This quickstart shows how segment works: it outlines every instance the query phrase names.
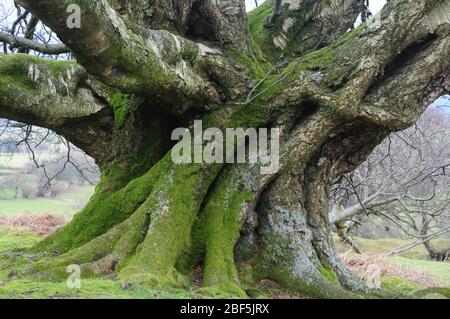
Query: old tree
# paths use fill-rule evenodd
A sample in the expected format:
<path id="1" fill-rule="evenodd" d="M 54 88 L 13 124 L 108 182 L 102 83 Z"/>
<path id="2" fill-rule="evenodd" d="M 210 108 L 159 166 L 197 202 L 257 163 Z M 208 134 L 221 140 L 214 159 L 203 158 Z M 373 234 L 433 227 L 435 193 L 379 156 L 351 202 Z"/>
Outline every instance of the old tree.
<path id="1" fill-rule="evenodd" d="M 354 170 L 389 133 L 411 126 L 434 99 L 449 91 L 450 35 L 450 2 L 446 0 L 390 0 L 379 15 L 350 31 L 364 4 L 362 0 L 314 0 L 268 1 L 246 15 L 243 0 L 174 0 L 16 0 L 19 4 L 57 33 L 64 45 L 39 44 L 29 39 L 3 36 L 2 41 L 47 53 L 72 52 L 77 61 L 53 61 L 22 54 L 0 54 L 0 117 L 48 128 L 63 136 L 95 159 L 101 169 L 101 181 L 87 206 L 68 224 L 33 248 L 38 257 L 24 272 L 45 280 L 60 280 L 67 277 L 66 265 L 79 263 L 83 277 L 116 273 L 121 281 L 132 284 L 158 286 L 187 286 L 194 268 L 202 268 L 202 286 L 245 297 L 245 287 L 240 283 L 238 268 L 250 269 L 254 279 L 270 279 L 290 289 L 319 297 L 357 296 L 369 291 L 363 282 L 343 266 L 334 249 L 328 215 L 328 194 L 331 183 L 338 175 Z M 280 170 L 272 175 L 261 175 L 256 164 L 174 164 L 170 156 L 172 130 L 179 126 L 189 127 L 195 119 L 202 119 L 204 127 L 280 127 Z M 69 4 L 77 4 L 81 9 L 81 28 L 67 28 Z"/>

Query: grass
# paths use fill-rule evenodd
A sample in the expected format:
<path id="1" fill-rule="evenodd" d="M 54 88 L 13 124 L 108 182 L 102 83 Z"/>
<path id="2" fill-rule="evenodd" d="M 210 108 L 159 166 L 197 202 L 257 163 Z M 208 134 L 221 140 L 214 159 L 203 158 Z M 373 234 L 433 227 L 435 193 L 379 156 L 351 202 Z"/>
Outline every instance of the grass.
<path id="1" fill-rule="evenodd" d="M 33 214 L 52 213 L 59 216 L 68 217 L 73 214 L 75 209 L 70 202 L 64 202 L 60 200 L 40 199 L 17 199 L 15 200 L 0 200 L 0 216 L 9 216 L 27 213 Z"/>
<path id="2" fill-rule="evenodd" d="M 440 286 L 450 286 L 450 263 L 425 260 L 412 259 L 403 257 L 389 257 L 385 259 L 387 262 L 392 264 L 397 265 L 414 270 L 419 270 L 427 272 L 433 274 L 436 278 Z"/>
<path id="3" fill-rule="evenodd" d="M 10 251 L 18 249 L 24 249 L 29 248 L 43 238 L 36 235 L 30 233 L 9 228 L 0 227 L 0 252 Z"/>
<path id="4" fill-rule="evenodd" d="M 9 194 L 5 191 L 0 192 L 1 196 L 11 195 L 11 199 L 0 199 L 0 216 L 10 216 L 22 214 L 36 214 L 51 213 L 65 218 L 69 218 L 80 209 L 80 203 L 86 203 L 91 196 L 94 190 L 94 186 L 83 186 L 76 189 L 58 194 L 55 199 L 14 199 L 13 193 Z"/>
<path id="5" fill-rule="evenodd" d="M 418 292 L 424 289 L 425 288 L 415 283 L 401 278 L 396 276 L 385 276 L 381 278 L 381 286 L 383 289 L 387 289 L 395 292 L 400 293 L 407 295 L 413 295 Z"/>
<path id="6" fill-rule="evenodd" d="M 355 242 L 359 245 L 364 252 L 375 254 L 384 254 L 388 253 L 392 250 L 406 244 L 406 241 L 401 239 L 380 239 L 374 240 L 370 239 L 354 238 Z M 419 245 L 409 250 L 398 255 L 398 256 L 403 257 L 414 259 L 427 259 L 428 255 L 427 251 L 423 245 Z M 439 240 L 433 240 L 432 242 L 434 246 L 438 249 L 444 249 L 450 245 L 450 239 L 443 239 Z M 337 246 L 340 251 L 346 251 L 349 249 L 348 245 L 342 245 L 338 238 L 336 237 Z"/>
<path id="7" fill-rule="evenodd" d="M 81 288 L 69 288 L 65 282 L 58 283 L 42 282 L 34 280 L 30 278 L 24 278 L 7 282 L 0 287 L 0 298 L 8 299 L 13 298 L 33 298 L 42 299 L 46 298 L 55 299 L 89 299 L 93 298 L 98 299 L 146 299 L 165 298 L 169 299 L 206 298 L 200 294 L 180 289 L 168 289 L 154 290 L 136 287 L 124 289 L 121 286 L 120 281 L 105 278 L 103 279 L 81 279 Z"/>

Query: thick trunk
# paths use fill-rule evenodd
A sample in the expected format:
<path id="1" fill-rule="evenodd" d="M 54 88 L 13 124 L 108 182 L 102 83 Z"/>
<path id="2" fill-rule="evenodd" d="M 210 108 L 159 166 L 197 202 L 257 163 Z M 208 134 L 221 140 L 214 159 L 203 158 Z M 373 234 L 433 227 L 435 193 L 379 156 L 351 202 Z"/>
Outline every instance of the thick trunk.
<path id="1" fill-rule="evenodd" d="M 321 297 L 355 297 L 348 289 L 364 293 L 369 291 L 358 278 L 343 266 L 335 252 L 328 215 L 328 194 L 331 181 L 337 176 L 353 170 L 389 132 L 413 124 L 431 101 L 449 89 L 448 77 L 450 56 L 448 1 L 392 0 L 379 19 L 344 35 L 331 45 L 310 53 L 305 52 L 333 41 L 353 23 L 362 1 L 299 1 L 291 1 L 291 9 L 284 8 L 271 26 L 256 17 L 271 16 L 272 10 L 262 6 L 250 15 L 250 28 L 262 52 L 244 57 L 235 47 L 224 47 L 222 52 L 165 31 L 143 31 L 127 24 L 127 15 L 133 22 L 156 28 L 167 22 L 169 30 L 200 41 L 206 37 L 190 27 L 188 18 L 175 21 L 165 14 L 172 11 L 152 1 L 147 10 L 134 14 L 120 1 L 77 2 L 85 9 L 87 32 L 66 29 L 54 16 L 60 14 L 65 0 L 20 2 L 55 30 L 85 68 L 73 66 L 96 76 L 97 80 L 90 79 L 91 100 L 103 117 L 103 109 L 107 110 L 107 133 L 97 127 L 94 134 L 105 138 L 98 152 L 90 151 L 101 165 L 102 180 L 88 205 L 66 226 L 37 245 L 33 251 L 57 252 L 60 256 L 43 258 L 32 265 L 31 273 L 49 279 L 66 277 L 65 266 L 76 263 L 82 265 L 82 277 L 116 272 L 121 280 L 137 284 L 186 286 L 194 268 L 200 265 L 203 271 L 203 285 L 244 296 L 237 269 L 243 264 L 252 267 L 255 279 L 270 278 L 289 288 Z M 187 114 L 203 118 L 204 127 L 280 127 L 280 170 L 273 174 L 261 176 L 258 165 L 236 164 L 173 164 L 170 154 L 170 131 L 177 126 L 191 124 Z M 30 81 L 28 67 L 38 62 L 25 61 L 26 67 L 19 83 L 1 68 L 0 89 L 6 95 L 0 98 L 2 115 L 19 120 L 23 118 L 67 135 L 66 126 L 56 124 L 39 111 L 42 99 L 28 105 L 7 95 L 14 89 L 26 95 Z M 199 15 L 203 23 L 214 25 L 216 38 L 222 41 L 242 28 L 242 2 L 220 16 L 210 1 L 184 1 L 176 11 L 182 16 Z M 305 55 L 275 68 L 281 74 L 260 75 L 268 63 L 260 60 L 276 61 L 284 49 L 286 55 Z M 272 41 L 269 48 L 262 43 L 274 35 L 273 28 L 290 31 L 292 22 L 296 31 L 288 36 L 284 47 Z M 251 91 L 248 74 L 263 80 Z M 344 11 L 334 16 L 331 9 L 343 3 Z M 86 141 L 81 147 L 88 151 L 97 143 Z M 317 34 L 325 30 L 329 38 L 317 40 Z M 299 41 L 311 30 L 311 41 Z M 84 120 L 74 126 L 83 132 Z M 224 17 L 237 23 L 225 26 Z M 249 39 L 244 31 L 240 35 L 246 44 Z M 81 116 L 92 116 L 83 109 Z M 155 15 L 161 19 L 151 24 Z M 244 51 L 251 49 L 240 43 Z"/>

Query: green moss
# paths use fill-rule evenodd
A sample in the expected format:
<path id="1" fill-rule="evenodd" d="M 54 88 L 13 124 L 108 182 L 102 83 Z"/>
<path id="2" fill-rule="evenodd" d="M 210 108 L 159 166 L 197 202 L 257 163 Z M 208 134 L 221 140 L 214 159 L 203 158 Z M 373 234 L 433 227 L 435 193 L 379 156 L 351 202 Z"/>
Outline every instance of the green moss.
<path id="1" fill-rule="evenodd" d="M 415 293 L 414 296 L 419 297 L 424 297 L 430 294 L 439 294 L 447 298 L 450 298 L 450 287 L 432 287 L 434 288 L 429 288 L 421 290 Z"/>
<path id="2" fill-rule="evenodd" d="M 203 295 L 207 298 L 225 299 L 240 298 L 248 298 L 248 296 L 242 290 L 238 289 L 235 288 L 237 287 L 228 287 L 224 286 L 226 287 L 203 287 L 198 290 L 199 293 Z"/>
<path id="3" fill-rule="evenodd" d="M 349 299 L 362 298 L 359 295 L 345 290 L 338 285 L 329 282 L 324 280 L 317 280 L 314 285 L 307 284 L 298 278 L 293 277 L 289 270 L 289 267 L 282 267 L 273 264 L 265 267 L 267 268 L 261 272 L 262 269 L 260 265 L 255 268 L 258 274 L 254 276 L 258 280 L 267 278 L 275 281 L 287 289 L 292 293 L 301 293 L 313 298 Z"/>
<path id="4" fill-rule="evenodd" d="M 117 128 L 121 128 L 125 122 L 126 118 L 130 111 L 132 104 L 129 96 L 120 92 L 115 92 L 110 94 L 109 99 L 110 104 L 113 109 L 114 112 L 115 124 Z"/>
<path id="5" fill-rule="evenodd" d="M 338 278 L 334 271 L 329 267 L 323 265 L 318 268 L 320 273 L 322 274 L 325 279 L 331 283 L 336 284 L 338 283 Z"/>
<path id="6" fill-rule="evenodd" d="M 410 281 L 408 281 L 396 276 L 383 276 L 381 279 L 381 288 L 389 290 L 398 293 L 407 295 L 411 295 L 419 291 L 424 289 L 424 287 Z"/>
<path id="7" fill-rule="evenodd" d="M 30 64 L 36 64 L 44 70 L 48 71 L 50 75 L 55 76 L 67 69 L 68 66 L 76 64 L 74 61 L 59 61 L 43 59 L 26 54 L 5 54 L 0 56 L 0 76 L 2 80 L 0 85 L 4 86 L 6 82 L 15 85 L 25 90 L 30 91 L 37 88 L 36 84 L 29 75 L 29 70 Z"/>
<path id="8" fill-rule="evenodd" d="M 210 196 L 206 198 L 204 207 L 201 215 L 194 226 L 193 245 L 190 263 L 194 265 L 200 256 L 204 256 L 203 269 L 203 286 L 212 287 L 236 295 L 245 295 L 239 283 L 236 266 L 235 267 L 233 250 L 238 239 L 243 222 L 242 211 L 245 207 L 246 203 L 251 200 L 252 194 L 250 187 L 251 181 L 242 178 L 242 172 L 238 169 L 234 168 L 221 175 L 211 192 Z M 247 184 L 243 183 L 246 180 Z M 185 264 L 190 264 L 185 261 Z"/>
<path id="9" fill-rule="evenodd" d="M 258 103 L 253 103 L 249 105 L 241 108 L 232 114 L 231 119 L 231 127 L 239 127 L 239 123 L 240 124 L 246 127 L 252 127 L 256 128 L 261 126 L 266 123 L 268 115 L 266 110 L 261 107 Z"/>
<path id="10" fill-rule="evenodd" d="M 251 57 L 234 51 L 230 52 L 231 56 L 247 68 L 255 81 L 257 81 L 264 77 L 270 68 L 270 64 L 265 61 L 260 50 L 258 46 L 254 46 L 253 50 L 255 53 L 255 57 Z"/>
<path id="11" fill-rule="evenodd" d="M 164 176 L 156 185 L 152 195 L 147 200 L 148 209 L 151 213 L 150 231 L 148 232 L 144 241 L 138 247 L 135 254 L 126 266 L 120 271 L 119 276 L 125 280 L 132 278 L 138 273 L 149 273 L 159 278 L 165 278 L 168 270 L 174 268 L 179 258 L 189 247 L 191 236 L 191 229 L 201 205 L 203 198 L 223 165 L 219 164 L 209 166 L 201 164 L 187 164 L 185 165 L 177 165 Z"/>
<path id="12" fill-rule="evenodd" d="M 62 228 L 52 235 L 36 245 L 35 250 L 39 251 L 52 250 L 56 250 L 63 253 L 80 246 L 100 235 L 127 218 L 144 202 L 152 190 L 154 185 L 163 173 L 166 172 L 171 164 L 170 154 L 142 176 L 131 181 L 126 187 L 115 192 L 109 192 L 103 188 L 104 181 L 97 186 L 95 193 L 89 202 L 82 211 L 75 215 L 71 223 Z"/>
<path id="13" fill-rule="evenodd" d="M 265 22 L 268 21 L 273 12 L 274 4 L 273 6 L 273 1 L 266 1 L 250 12 L 248 14 L 249 27 L 252 38 L 254 42 L 260 49 L 264 54 L 266 58 L 274 63 L 281 54 L 283 52 L 277 48 L 273 44 L 273 37 L 277 35 L 272 31 L 281 28 L 281 25 L 269 29 L 264 26 Z M 278 24 L 280 24 L 281 19 L 278 19 Z"/>
<path id="14" fill-rule="evenodd" d="M 6 83 L 14 84 L 25 90 L 32 90 L 36 88 L 36 86 L 32 79 L 28 75 L 28 71 L 29 65 L 32 61 L 22 55 L 0 55 L 0 75 Z"/>
<path id="15" fill-rule="evenodd" d="M 181 274 L 174 268 L 167 268 L 164 274 L 159 273 L 159 274 L 146 270 L 142 269 L 138 272 L 131 273 L 127 274 L 122 273 L 120 277 L 123 281 L 131 284 L 134 286 L 138 287 L 156 289 L 160 290 L 170 288 L 181 288 L 188 289 L 191 285 L 190 279 L 188 277 Z"/>
<path id="16" fill-rule="evenodd" d="M 0 253 L 6 251 L 12 251 L 20 248 L 22 249 L 29 248 L 41 240 L 42 238 L 34 234 L 28 232 L 10 228 L 0 227 Z"/>

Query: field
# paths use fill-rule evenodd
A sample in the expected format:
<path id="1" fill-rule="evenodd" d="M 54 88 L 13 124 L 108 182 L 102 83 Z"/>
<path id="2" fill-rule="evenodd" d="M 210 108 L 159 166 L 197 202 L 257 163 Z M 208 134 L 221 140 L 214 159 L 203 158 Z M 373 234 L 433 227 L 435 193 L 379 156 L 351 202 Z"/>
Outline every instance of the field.
<path id="1" fill-rule="evenodd" d="M 11 185 L 11 181 L 18 179 L 24 183 L 31 183 L 34 177 L 26 171 L 32 164 L 28 155 L 23 153 L 9 154 L 0 153 L 0 216 L 15 216 L 21 214 L 36 214 L 51 213 L 68 219 L 83 206 L 91 196 L 94 190 L 94 186 L 90 186 L 72 187 L 61 192 L 53 198 L 23 198 L 21 192 Z"/>

